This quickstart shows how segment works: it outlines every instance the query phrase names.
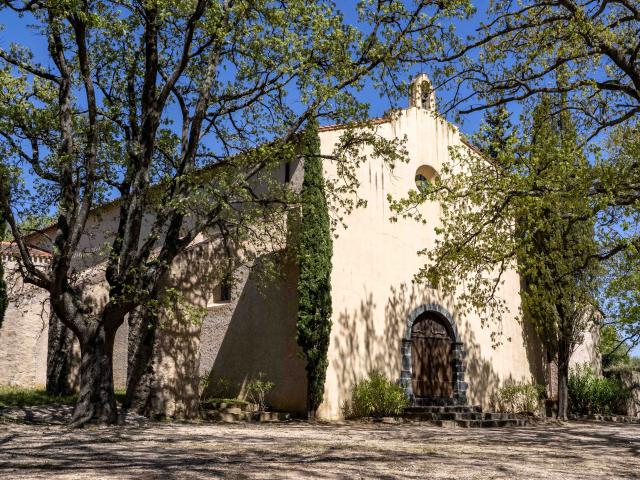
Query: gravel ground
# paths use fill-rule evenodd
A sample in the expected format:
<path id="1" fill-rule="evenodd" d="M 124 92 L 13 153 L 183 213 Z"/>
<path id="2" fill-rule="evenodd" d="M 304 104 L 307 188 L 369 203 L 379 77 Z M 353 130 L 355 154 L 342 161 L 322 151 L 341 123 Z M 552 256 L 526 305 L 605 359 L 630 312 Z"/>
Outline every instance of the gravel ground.
<path id="1" fill-rule="evenodd" d="M 548 424 L 529 427 L 493 429 L 447 429 L 418 424 L 389 425 L 356 423 L 311 425 L 303 422 L 274 424 L 157 424 L 72 430 L 60 425 L 0 424 L 0 479 L 143 479 L 254 478 L 272 479 L 287 478 L 366 478 L 389 479 L 400 478 L 513 479 L 542 479 L 640 478 L 640 425 L 571 422 L 565 425 Z"/>

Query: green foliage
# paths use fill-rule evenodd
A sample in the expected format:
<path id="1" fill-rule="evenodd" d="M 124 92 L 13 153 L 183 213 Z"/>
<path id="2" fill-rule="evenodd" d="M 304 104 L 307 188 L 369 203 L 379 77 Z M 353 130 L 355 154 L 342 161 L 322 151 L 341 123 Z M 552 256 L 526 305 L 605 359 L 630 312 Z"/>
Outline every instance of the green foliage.
<path id="1" fill-rule="evenodd" d="M 622 386 L 618 380 L 609 378 L 596 376 L 592 368 L 586 364 L 576 366 L 570 371 L 568 384 L 569 396 L 569 408 L 573 413 L 582 414 L 598 414 L 615 413 L 618 408 L 629 396 L 629 391 Z"/>
<path id="2" fill-rule="evenodd" d="M 623 372 L 640 372 L 640 357 L 628 357 L 626 361 L 611 365 L 604 370 L 608 373 Z"/>
<path id="3" fill-rule="evenodd" d="M 568 365 L 569 356 L 581 339 L 582 333 L 593 324 L 596 309 L 594 297 L 598 267 L 591 259 L 598 253 L 593 231 L 594 221 L 588 197 L 584 191 L 580 196 L 550 193 L 526 203 L 517 213 L 517 234 L 520 238 L 521 249 L 518 258 L 518 266 L 524 285 L 522 292 L 523 310 L 533 322 L 549 354 L 558 360 L 559 365 Z M 575 132 L 568 115 L 560 114 L 553 123 L 552 109 L 562 105 L 553 106 L 550 98 L 545 96 L 533 114 L 533 136 L 529 152 L 533 188 L 543 188 L 548 185 L 547 172 L 556 168 L 582 168 L 586 166 L 586 161 L 579 149 Z"/>
<path id="4" fill-rule="evenodd" d="M 584 0 L 552 1 L 528 0 L 519 2 L 505 1 L 475 2 L 483 11 L 478 15 L 482 20 L 473 33 L 452 44 L 448 55 L 443 58 L 442 78 L 437 78 L 438 83 L 447 84 L 454 94 L 449 102 L 463 112 L 475 111 L 480 107 L 512 102 L 524 103 L 529 99 L 538 97 L 542 92 L 561 93 L 567 96 L 567 104 L 587 133 L 592 134 L 624 122 L 637 120 L 640 103 L 640 74 L 637 50 L 640 46 L 638 39 L 640 20 L 637 1 L 595 2 Z M 556 80 L 561 75 L 567 80 L 561 83 Z"/>
<path id="5" fill-rule="evenodd" d="M 537 384 L 513 382 L 504 385 L 498 389 L 493 400 L 496 409 L 501 412 L 516 413 L 528 413 L 537 414 L 540 410 L 541 402 L 544 398 L 545 394 L 545 386 Z"/>
<path id="6" fill-rule="evenodd" d="M 267 407 L 266 399 L 266 395 L 273 389 L 275 385 L 273 382 L 266 380 L 266 376 L 263 372 L 259 372 L 256 378 L 253 378 L 249 380 L 245 387 L 248 401 L 258 406 L 258 411 L 265 411 Z"/>
<path id="7" fill-rule="evenodd" d="M 512 149 L 514 140 L 513 129 L 510 119 L 510 115 L 508 111 L 505 107 L 501 107 L 486 111 L 483 122 L 478 133 L 474 137 L 474 143 L 486 156 L 495 161 L 504 162 L 508 155 L 512 153 Z"/>
<path id="8" fill-rule="evenodd" d="M 600 295 L 600 304 L 604 317 L 604 324 L 601 329 L 600 348 L 604 368 L 620 363 L 626 362 L 629 356 L 628 352 L 640 343 L 640 256 L 635 248 L 626 251 L 610 260 L 606 265 L 607 269 Z"/>
<path id="9" fill-rule="evenodd" d="M 332 301 L 331 296 L 332 243 L 330 219 L 325 195 L 320 145 L 316 124 L 312 122 L 306 129 L 303 139 L 302 151 L 304 158 L 304 177 L 301 195 L 302 211 L 298 257 L 299 267 L 298 294 L 299 300 L 297 328 L 297 342 L 306 361 L 308 410 L 314 413 L 323 399 L 326 370 L 328 365 L 327 354 L 331 330 Z"/>
<path id="10" fill-rule="evenodd" d="M 629 347 L 620 336 L 615 326 L 610 324 L 608 325 L 602 325 L 600 329 L 600 337 L 598 347 L 602 360 L 602 367 L 605 369 L 618 365 L 622 365 L 628 363 L 630 359 L 628 351 L 629 351 Z"/>
<path id="11" fill-rule="evenodd" d="M 345 416 L 352 418 L 377 417 L 394 416 L 400 415 L 409 404 L 409 400 L 403 388 L 387 379 L 382 373 L 375 371 L 370 374 L 370 378 L 357 383 L 353 390 L 351 402 L 345 406 Z"/>

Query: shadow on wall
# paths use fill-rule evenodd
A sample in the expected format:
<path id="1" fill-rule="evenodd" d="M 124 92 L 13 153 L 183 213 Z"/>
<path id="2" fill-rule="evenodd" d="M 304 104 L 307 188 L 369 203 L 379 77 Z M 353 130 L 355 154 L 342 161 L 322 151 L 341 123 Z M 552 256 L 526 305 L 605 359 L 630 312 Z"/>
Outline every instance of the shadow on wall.
<path id="1" fill-rule="evenodd" d="M 438 304 L 450 312 L 455 310 L 452 300 L 443 298 L 432 289 L 413 284 L 402 284 L 397 287 L 391 286 L 382 317 L 372 293 L 366 293 L 357 310 L 340 312 L 335 320 L 332 332 L 332 351 L 330 360 L 337 379 L 339 405 L 343 406 L 349 400 L 355 384 L 365 378 L 374 370 L 380 371 L 392 380 L 398 380 L 402 367 L 402 340 L 406 332 L 408 319 L 412 311 L 420 305 Z M 493 394 L 503 382 L 513 380 L 512 376 L 499 375 L 490 358 L 495 357 L 497 361 L 504 361 L 492 349 L 490 343 L 480 345 L 474 327 L 468 320 L 462 326 L 458 317 L 454 315 L 465 353 L 465 381 L 469 384 L 468 401 L 488 407 Z M 523 325 L 525 342 L 532 380 L 539 382 L 545 378 L 539 344 L 530 325 Z M 507 342 L 499 348 L 510 348 L 511 343 Z M 325 390 L 325 398 L 330 394 L 336 393 Z"/>
<path id="2" fill-rule="evenodd" d="M 244 395 L 246 383 L 263 371 L 266 380 L 274 381 L 275 387 L 266 400 L 274 409 L 306 412 L 306 373 L 295 339 L 297 312 L 297 269 L 293 262 L 281 261 L 286 256 L 281 252 L 262 257 L 253 269 L 240 265 L 234 266 L 231 302 L 220 300 L 220 285 L 224 272 L 228 271 L 227 258 L 214 243 L 204 242 L 182 254 L 177 260 L 167 281 L 179 294 L 172 307 L 160 320 L 160 327 L 155 341 L 152 365 L 153 378 L 149 398 L 152 403 L 151 410 L 155 416 L 182 417 L 194 417 L 198 415 L 200 395 L 211 396 L 219 378 L 224 379 L 230 386 L 229 396 Z M 266 279 L 260 267 L 264 264 L 278 267 L 280 274 Z M 209 386 L 205 392 L 201 392 L 201 378 Z"/>
<path id="3" fill-rule="evenodd" d="M 502 382 L 513 380 L 511 374 L 506 378 L 501 379 L 494 369 L 491 361 L 487 361 L 482 355 L 482 348 L 480 344 L 477 340 L 471 324 L 467 321 L 464 326 L 463 332 L 461 336 L 465 351 L 465 377 L 466 381 L 469 385 L 467 392 L 467 399 L 470 404 L 481 405 L 485 408 L 491 404 L 491 398 Z M 504 348 L 510 344 L 508 342 L 497 348 Z M 492 348 L 488 344 L 485 348 Z"/>
<path id="4" fill-rule="evenodd" d="M 399 379 L 402 366 L 402 339 L 406 332 L 407 319 L 411 311 L 418 305 L 438 302 L 430 289 L 414 285 L 402 284 L 398 287 L 391 286 L 384 310 L 384 316 L 379 310 L 372 293 L 366 293 L 358 308 L 350 312 L 346 310 L 339 313 L 332 328 L 330 363 L 336 377 L 338 390 L 336 400 L 341 407 L 350 400 L 352 391 L 356 383 L 367 377 L 374 371 L 379 371 L 393 381 Z M 325 391 L 325 399 L 331 394 L 335 398 L 336 392 Z"/>
<path id="5" fill-rule="evenodd" d="M 534 325 L 532 321 L 525 316 L 522 316 L 521 323 L 523 334 L 523 339 L 526 350 L 527 357 L 531 370 L 532 380 L 536 383 L 543 385 L 547 382 L 546 354 Z"/>
<path id="6" fill-rule="evenodd" d="M 281 251 L 262 259 L 254 269 L 246 270 L 234 293 L 237 298 L 234 306 L 226 309 L 222 306 L 211 309 L 203 325 L 203 332 L 218 338 L 202 338 L 202 358 L 209 357 L 212 363 L 207 379 L 208 388 L 204 396 L 213 396 L 219 393 L 214 390 L 221 378 L 228 383 L 230 396 L 246 397 L 246 384 L 263 372 L 264 379 L 276 383 L 267 397 L 267 402 L 273 409 L 301 413 L 306 412 L 306 382 L 305 363 L 300 356 L 300 351 L 295 339 L 298 302 L 297 297 L 297 268 L 294 262 L 285 259 Z M 265 281 L 259 270 L 264 261 L 280 266 L 281 274 Z M 216 324 L 216 328 L 209 327 Z"/>

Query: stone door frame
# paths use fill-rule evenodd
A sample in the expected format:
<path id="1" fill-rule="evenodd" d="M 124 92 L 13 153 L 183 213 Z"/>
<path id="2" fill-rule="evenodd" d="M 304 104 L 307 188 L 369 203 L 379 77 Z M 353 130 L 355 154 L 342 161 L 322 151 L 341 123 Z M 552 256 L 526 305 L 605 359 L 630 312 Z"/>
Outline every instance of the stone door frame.
<path id="1" fill-rule="evenodd" d="M 434 404 L 451 402 L 457 404 L 466 404 L 466 393 L 468 385 L 465 381 L 464 374 L 465 370 L 464 363 L 465 352 L 452 316 L 445 308 L 438 304 L 424 304 L 415 309 L 408 315 L 401 348 L 402 368 L 399 383 L 404 389 L 413 404 L 417 403 L 412 386 L 412 331 L 414 323 L 425 313 L 435 313 L 442 321 L 452 340 L 451 358 L 453 385 L 453 394 L 451 399 L 439 398 L 423 399 Z"/>

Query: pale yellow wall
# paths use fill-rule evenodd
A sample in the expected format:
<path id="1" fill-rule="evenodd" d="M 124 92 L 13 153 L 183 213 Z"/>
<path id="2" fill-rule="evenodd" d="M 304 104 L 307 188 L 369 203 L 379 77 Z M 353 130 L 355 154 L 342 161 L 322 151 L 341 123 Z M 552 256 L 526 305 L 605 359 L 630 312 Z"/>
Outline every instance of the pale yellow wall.
<path id="1" fill-rule="evenodd" d="M 386 138 L 401 138 L 406 134 L 409 163 L 399 163 L 392 172 L 379 160 L 370 160 L 359 167 L 358 176 L 361 186 L 357 194 L 367 201 L 367 207 L 354 211 L 346 220 L 347 226 L 334 242 L 333 271 L 332 276 L 333 320 L 325 395 L 318 415 L 326 419 L 340 419 L 342 404 L 349 399 L 354 384 L 374 369 L 381 370 L 393 380 L 399 379 L 401 367 L 401 340 L 405 332 L 408 314 L 415 308 L 425 304 L 439 304 L 452 314 L 467 352 L 466 362 L 469 401 L 487 405 L 494 388 L 506 379 L 531 380 L 534 374 L 540 382 L 541 371 L 530 360 L 538 360 L 537 342 L 531 341 L 528 349 L 523 340 L 522 326 L 515 320 L 519 305 L 519 278 L 514 272 L 509 272 L 501 293 L 513 313 L 501 318 L 504 344 L 494 349 L 490 337 L 492 328 L 481 328 L 479 318 L 473 314 L 463 319 L 457 315 L 451 301 L 430 288 L 413 284 L 412 277 L 425 262 L 416 252 L 435 243 L 434 227 L 439 218 L 439 206 L 434 204 L 425 205 L 421 209 L 430 223 L 421 225 L 412 220 L 389 221 L 388 193 L 399 199 L 415 187 L 414 178 L 416 170 L 422 165 L 430 165 L 438 171 L 449 157 L 449 146 L 461 145 L 458 129 L 420 108 L 408 108 L 396 120 L 377 125 L 377 133 Z M 321 132 L 322 154 L 331 155 L 341 131 L 328 129 Z M 325 176 L 335 179 L 337 166 L 326 161 Z"/>

